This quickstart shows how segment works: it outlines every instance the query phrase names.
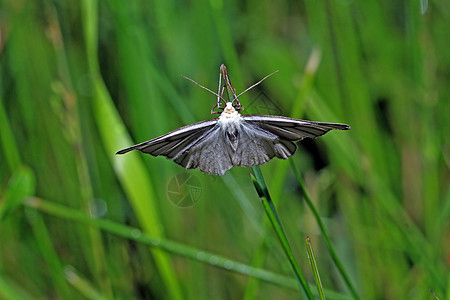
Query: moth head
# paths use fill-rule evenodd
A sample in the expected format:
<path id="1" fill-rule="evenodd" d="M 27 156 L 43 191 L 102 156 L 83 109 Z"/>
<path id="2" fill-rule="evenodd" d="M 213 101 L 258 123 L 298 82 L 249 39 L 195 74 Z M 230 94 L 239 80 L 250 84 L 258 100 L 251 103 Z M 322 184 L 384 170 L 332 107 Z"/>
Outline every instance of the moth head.
<path id="1" fill-rule="evenodd" d="M 236 111 L 232 103 L 233 102 L 226 102 L 226 107 L 225 105 L 224 112 L 226 113 L 230 113 L 230 114 L 235 112 Z"/>

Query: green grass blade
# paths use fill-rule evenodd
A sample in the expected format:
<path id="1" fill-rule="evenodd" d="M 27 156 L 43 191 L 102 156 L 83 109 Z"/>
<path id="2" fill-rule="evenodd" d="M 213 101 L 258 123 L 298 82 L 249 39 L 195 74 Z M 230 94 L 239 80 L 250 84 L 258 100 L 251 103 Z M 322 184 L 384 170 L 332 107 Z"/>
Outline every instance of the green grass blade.
<path id="1" fill-rule="evenodd" d="M 79 114 L 80 99 L 74 90 L 67 59 L 66 46 L 62 38 L 60 22 L 55 6 L 46 3 L 45 7 L 49 15 L 48 19 L 54 32 L 52 42 L 57 59 L 58 65 L 58 73 L 60 80 L 53 82 L 52 88 L 55 93 L 50 102 L 54 111 L 60 120 L 62 131 L 70 144 L 74 150 L 74 159 L 79 183 L 77 188 L 80 192 L 80 199 L 81 208 L 88 215 L 96 213 L 92 211 L 92 205 L 94 197 L 93 181 L 90 176 L 89 167 L 87 157 L 87 152 L 84 146 L 80 121 L 84 118 Z M 109 276 L 104 276 L 107 272 L 107 267 L 105 250 L 100 232 L 94 228 L 91 227 L 87 228 L 80 228 L 80 235 L 84 238 L 86 242 L 80 242 L 83 248 L 84 253 L 84 257 L 88 263 L 94 275 L 95 281 L 99 283 L 102 294 L 106 296 L 112 296 L 112 289 Z M 53 277 L 60 276 L 61 270 L 57 269 L 58 272 L 56 276 L 52 274 Z"/>
<path id="2" fill-rule="evenodd" d="M 135 154 L 128 155 L 127 157 L 118 158 L 114 156 L 115 152 L 124 147 L 132 144 L 131 140 L 127 134 L 113 103 L 108 91 L 100 75 L 97 54 L 97 2 L 86 0 L 82 2 L 85 38 L 89 65 L 94 79 L 95 99 L 93 99 L 93 110 L 96 117 L 96 121 L 106 150 L 120 180 L 133 206 L 139 221 L 145 231 L 161 237 L 162 233 L 157 229 L 160 223 L 157 211 L 156 199 L 153 187 L 150 179 L 144 167 Z M 183 298 L 180 286 L 169 258 L 166 254 L 156 249 L 151 250 L 155 258 L 155 262 L 172 299 L 181 299 Z"/>
<path id="3" fill-rule="evenodd" d="M 301 116 L 304 106 L 306 98 L 312 88 L 312 86 L 317 68 L 320 61 L 321 52 L 317 49 L 313 49 L 303 72 L 304 76 L 301 82 L 301 86 L 291 109 L 290 110 L 290 117 L 297 118 Z M 275 205 L 277 205 L 276 201 L 282 199 L 282 194 L 289 168 L 289 164 L 281 161 L 277 165 L 273 173 L 271 186 L 270 187 L 273 200 Z M 248 281 L 248 283 L 244 297 L 245 300 L 254 299 L 258 284 L 255 280 Z M 267 249 L 265 246 L 266 241 L 262 240 L 259 247 L 261 250 L 257 252 L 258 255 L 265 256 Z M 259 266 L 263 264 L 264 259 L 260 258 L 255 258 L 255 262 L 254 266 Z M 269 228 L 270 220 L 266 219 L 265 218 L 264 227 L 266 233 Z"/>
<path id="4" fill-rule="evenodd" d="M 71 266 L 66 266 L 64 269 L 64 273 L 67 281 L 75 287 L 86 299 L 95 300 L 105 300 L 110 298 L 103 296 L 87 279 L 80 276 L 76 270 Z"/>
<path id="5" fill-rule="evenodd" d="M 320 278 L 316 261 L 312 247 L 309 237 L 308 235 L 305 240 L 306 242 L 306 246 L 309 260 L 310 260 L 311 267 L 313 271 L 316 284 L 318 293 L 320 297 L 321 300 L 325 300 L 325 297 L 322 284 Z"/>
<path id="6" fill-rule="evenodd" d="M 274 205 L 270 197 L 268 190 L 261 172 L 259 167 L 251 167 L 256 175 L 251 177 L 259 196 L 261 200 L 266 213 L 280 241 L 284 251 L 287 256 L 293 271 L 302 289 L 305 298 L 314 299 L 314 298 L 307 282 L 296 260 L 286 236 L 279 218 Z"/>
<path id="7" fill-rule="evenodd" d="M 30 224 L 36 240 L 37 245 L 46 264 L 52 281 L 52 286 L 56 294 L 59 299 L 74 299 L 73 292 L 69 287 L 63 276 L 63 269 L 62 264 L 51 239 L 51 235 L 40 213 L 33 209 L 27 208 L 26 211 L 27 218 Z"/>
<path id="8" fill-rule="evenodd" d="M 299 185 L 304 197 L 306 203 L 313 213 L 317 223 L 323 236 L 327 246 L 329 252 L 333 260 L 344 280 L 347 286 L 355 299 L 359 299 L 355 288 L 352 283 L 348 274 L 345 269 L 332 244 L 328 233 L 323 223 L 320 218 L 319 214 L 317 210 L 314 206 L 304 185 L 303 180 L 300 173 L 293 160 L 290 160 L 291 165 L 297 178 Z"/>

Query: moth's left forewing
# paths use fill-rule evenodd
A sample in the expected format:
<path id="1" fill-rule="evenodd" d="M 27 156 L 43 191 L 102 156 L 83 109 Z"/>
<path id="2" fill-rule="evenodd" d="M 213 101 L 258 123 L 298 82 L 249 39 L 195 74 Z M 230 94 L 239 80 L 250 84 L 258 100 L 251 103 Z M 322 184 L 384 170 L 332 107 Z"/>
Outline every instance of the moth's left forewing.
<path id="1" fill-rule="evenodd" d="M 345 124 L 318 122 L 296 119 L 281 116 L 259 115 L 247 115 L 243 117 L 245 121 L 257 126 L 274 134 L 284 139 L 295 141 L 305 138 L 315 138 L 324 134 L 329 131 L 334 129 L 341 130 L 347 130 L 351 127 Z"/>
<path id="2" fill-rule="evenodd" d="M 232 167 L 231 159 L 223 137 L 222 131 L 216 119 L 196 123 L 182 127 L 159 137 L 130 147 L 117 152 L 117 154 L 123 154 L 133 150 L 137 150 L 155 156 L 165 156 L 180 165 L 188 169 L 199 169 L 204 172 L 209 174 L 222 175 Z"/>
<path id="3" fill-rule="evenodd" d="M 130 147 L 117 152 L 117 154 L 123 154 L 133 150 L 138 150 L 142 152 L 156 156 L 162 155 L 172 159 L 176 157 L 187 150 L 206 135 L 210 131 L 216 126 L 218 120 L 210 120 L 199 122 L 179 128 L 166 134 L 153 139 Z"/>

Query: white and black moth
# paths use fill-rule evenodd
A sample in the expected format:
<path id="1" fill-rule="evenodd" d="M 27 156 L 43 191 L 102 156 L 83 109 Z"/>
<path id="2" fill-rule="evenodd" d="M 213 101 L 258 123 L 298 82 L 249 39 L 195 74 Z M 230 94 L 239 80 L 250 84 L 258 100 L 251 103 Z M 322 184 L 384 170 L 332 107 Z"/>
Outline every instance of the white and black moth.
<path id="1" fill-rule="evenodd" d="M 242 115 L 238 112 L 244 109 L 239 101 L 238 97 L 261 82 L 272 74 L 267 76 L 238 95 L 232 86 L 226 71 L 226 67 L 222 64 L 220 68 L 219 89 L 217 94 L 202 86 L 198 85 L 216 95 L 218 100 L 210 113 L 220 113 L 219 118 L 200 122 L 185 126 L 161 136 L 119 151 L 116 154 L 123 154 L 135 149 L 155 156 L 164 156 L 187 169 L 198 169 L 209 174 L 222 175 L 234 166 L 255 166 L 264 164 L 275 157 L 286 159 L 292 156 L 297 148 L 294 142 L 307 138 L 316 138 L 333 129 L 347 130 L 351 127 L 345 124 L 317 122 L 295 119 L 281 116 L 263 115 Z M 228 100 L 223 99 L 224 91 L 229 95 Z M 221 106 L 221 101 L 225 102 L 225 107 Z"/>

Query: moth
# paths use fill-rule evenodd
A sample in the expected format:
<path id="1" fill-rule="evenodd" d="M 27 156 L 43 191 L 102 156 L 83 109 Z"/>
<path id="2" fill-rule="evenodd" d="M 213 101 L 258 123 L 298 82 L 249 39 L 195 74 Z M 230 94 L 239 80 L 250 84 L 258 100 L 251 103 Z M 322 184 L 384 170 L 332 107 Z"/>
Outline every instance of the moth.
<path id="1" fill-rule="evenodd" d="M 285 159 L 291 157 L 298 148 L 294 142 L 307 138 L 316 138 L 333 129 L 342 130 L 347 130 L 351 127 L 345 124 L 317 122 L 290 118 L 282 116 L 264 115 L 242 115 L 238 113 L 244 109 L 238 99 L 241 95 L 275 73 L 270 74 L 248 88 L 238 95 L 232 85 L 227 73 L 226 67 L 222 63 L 220 67 L 218 92 L 216 93 L 190 79 L 186 78 L 217 96 L 217 102 L 211 110 L 212 114 L 221 114 L 218 118 L 199 122 L 185 126 L 151 140 L 120 150 L 115 154 L 124 154 L 132 150 L 136 150 L 156 156 L 164 156 L 187 169 L 198 169 L 206 173 L 216 175 L 222 175 L 234 166 L 242 166 L 246 167 L 261 165 L 266 163 L 275 157 Z"/>

